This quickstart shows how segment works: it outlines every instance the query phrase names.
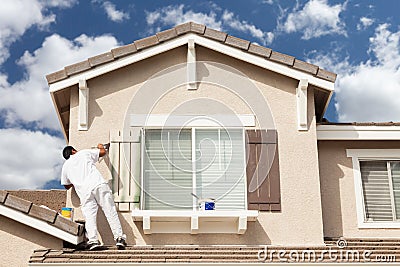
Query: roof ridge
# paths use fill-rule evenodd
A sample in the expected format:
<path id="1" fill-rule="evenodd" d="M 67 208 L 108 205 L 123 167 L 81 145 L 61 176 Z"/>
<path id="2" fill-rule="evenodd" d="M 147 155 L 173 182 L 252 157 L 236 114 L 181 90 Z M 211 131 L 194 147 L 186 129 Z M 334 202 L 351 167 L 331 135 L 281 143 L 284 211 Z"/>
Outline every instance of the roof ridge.
<path id="1" fill-rule="evenodd" d="M 209 28 L 204 25 L 190 21 L 141 39 L 137 40 L 129 44 L 115 48 L 110 51 L 91 57 L 83 61 L 66 66 L 61 70 L 46 75 L 47 82 L 50 84 L 63 80 L 78 73 L 94 68 L 100 65 L 108 63 L 118 59 L 141 51 L 148 48 L 188 33 L 193 33 L 222 43 L 242 50 L 249 53 L 284 65 L 288 67 L 308 73 L 318 78 L 332 82 L 335 82 L 337 74 L 323 69 L 316 65 L 297 59 L 292 56 L 278 52 L 266 47 L 258 45 L 249 41 L 230 35 L 224 32 Z"/>

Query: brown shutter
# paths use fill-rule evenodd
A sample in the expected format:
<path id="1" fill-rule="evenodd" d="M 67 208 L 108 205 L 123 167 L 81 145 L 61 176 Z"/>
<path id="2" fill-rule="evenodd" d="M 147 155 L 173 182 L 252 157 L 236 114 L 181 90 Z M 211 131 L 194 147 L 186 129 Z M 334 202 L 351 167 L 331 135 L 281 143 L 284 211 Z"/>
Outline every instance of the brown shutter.
<path id="1" fill-rule="evenodd" d="M 247 130 L 246 135 L 247 185 L 248 193 L 247 197 L 248 205 L 248 209 L 252 210 L 269 211 L 280 211 L 281 209 L 279 161 L 277 138 L 277 131 L 268 129 L 270 130 Z"/>

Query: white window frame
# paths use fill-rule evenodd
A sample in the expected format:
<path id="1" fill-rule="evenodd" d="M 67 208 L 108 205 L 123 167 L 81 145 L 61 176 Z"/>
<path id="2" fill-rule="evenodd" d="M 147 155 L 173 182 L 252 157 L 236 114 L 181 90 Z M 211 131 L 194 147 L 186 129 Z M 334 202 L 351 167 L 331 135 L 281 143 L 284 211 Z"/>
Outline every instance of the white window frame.
<path id="1" fill-rule="evenodd" d="M 195 157 L 196 153 L 195 148 L 195 133 L 196 129 L 206 129 L 221 130 L 225 129 L 230 130 L 236 129 L 234 130 L 242 129 L 242 143 L 244 155 L 243 154 L 244 177 L 245 181 L 244 182 L 244 209 L 238 210 L 237 211 L 248 211 L 247 202 L 247 198 L 246 165 L 245 136 L 246 132 L 244 127 L 230 127 L 226 128 L 218 127 L 208 127 L 194 126 L 192 127 L 182 127 L 178 128 L 174 127 L 168 127 L 167 130 L 182 129 L 187 129 L 191 130 L 192 140 L 192 168 L 195 169 Z M 145 211 L 144 206 L 144 161 L 145 139 L 145 133 L 147 129 L 151 129 L 155 130 L 162 129 L 159 127 L 148 127 L 142 128 L 141 135 L 142 144 L 141 145 L 141 158 L 143 159 L 141 162 L 141 184 L 140 209 Z M 192 179 L 192 192 L 196 195 L 196 172 L 193 172 Z M 193 204 L 192 211 L 198 211 L 197 204 L 197 200 L 193 198 Z"/>
<path id="2" fill-rule="evenodd" d="M 357 214 L 358 228 L 363 229 L 363 228 L 392 229 L 400 229 L 400 221 L 386 222 L 367 222 L 366 220 L 365 205 L 363 193 L 362 180 L 360 166 L 360 161 L 365 160 L 400 161 L 400 149 L 346 149 L 347 157 L 351 157 L 352 159 L 354 178 L 354 183 L 356 203 Z"/>

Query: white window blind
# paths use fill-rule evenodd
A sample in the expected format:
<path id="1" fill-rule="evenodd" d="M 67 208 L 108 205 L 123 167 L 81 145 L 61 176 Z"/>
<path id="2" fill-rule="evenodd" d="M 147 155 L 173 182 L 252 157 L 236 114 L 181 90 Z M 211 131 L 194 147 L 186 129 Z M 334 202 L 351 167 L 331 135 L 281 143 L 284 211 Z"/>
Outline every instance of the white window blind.
<path id="1" fill-rule="evenodd" d="M 192 203 L 193 199 L 190 193 L 192 192 L 192 176 L 191 172 L 192 168 L 191 153 L 191 130 L 145 130 L 145 137 L 144 166 L 144 197 L 145 209 L 152 210 L 179 209 L 192 209 Z"/>
<path id="2" fill-rule="evenodd" d="M 244 138 L 242 129 L 204 129 L 194 128 L 181 130 L 164 130 L 148 129 L 144 131 L 145 146 L 143 167 L 144 173 L 144 209 L 152 210 L 173 209 L 193 209 L 193 196 L 189 193 L 194 192 L 201 198 L 217 198 L 216 209 L 223 210 L 232 210 L 245 209 L 246 205 L 245 178 L 245 165 Z M 192 147 L 195 151 L 195 159 L 193 165 L 192 156 Z"/>
<path id="3" fill-rule="evenodd" d="M 400 169 L 399 162 L 387 161 L 360 161 L 360 166 L 362 182 L 366 221 L 396 221 L 400 216 Z"/>

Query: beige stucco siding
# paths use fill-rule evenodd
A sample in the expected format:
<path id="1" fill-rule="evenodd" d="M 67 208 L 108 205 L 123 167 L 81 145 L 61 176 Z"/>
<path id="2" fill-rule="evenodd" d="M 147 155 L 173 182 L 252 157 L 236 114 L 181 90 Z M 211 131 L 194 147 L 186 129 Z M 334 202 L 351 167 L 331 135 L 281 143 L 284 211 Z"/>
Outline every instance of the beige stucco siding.
<path id="1" fill-rule="evenodd" d="M 1 253 L 0 262 L 0 266 L 28 266 L 29 259 L 34 250 L 50 248 L 55 249 L 61 249 L 63 244 L 61 240 L 25 225 L 0 215 L 0 249 Z"/>
<path id="2" fill-rule="evenodd" d="M 323 237 L 321 203 L 313 96 L 313 90 L 308 90 L 308 114 L 309 130 L 301 132 L 297 131 L 296 94 L 297 81 L 203 48 L 196 47 L 197 60 L 204 62 L 210 61 L 220 63 L 216 67 L 207 63 L 198 68 L 199 86 L 197 90 L 188 91 L 184 85 L 169 87 L 173 82 L 166 76 L 156 77 L 161 80 L 160 87 L 146 88 L 146 80 L 165 68 L 181 63 L 185 64 L 187 48 L 181 47 L 88 81 L 89 92 L 89 131 L 77 131 L 78 105 L 78 88 L 73 88 L 71 95 L 70 144 L 79 149 L 86 148 L 109 140 L 109 130 L 122 128 L 126 112 L 140 112 L 140 102 L 135 106 L 129 106 L 133 98 L 140 96 L 143 103 L 161 90 L 165 93 L 157 99 L 157 103 L 152 110 L 152 114 L 176 112 L 180 114 L 210 114 L 230 112 L 241 114 L 253 113 L 258 117 L 263 117 L 263 113 L 271 112 L 275 126 L 278 132 L 282 211 L 275 213 L 261 213 L 256 222 L 248 224 L 248 229 L 244 235 L 210 235 L 162 234 L 144 235 L 141 229 L 141 223 L 133 223 L 129 213 L 123 214 L 124 229 L 128 234 L 129 242 L 137 244 L 254 244 L 322 244 Z M 237 86 L 228 80 L 233 76 L 231 71 L 233 67 L 243 74 L 244 84 L 247 88 L 235 88 L 236 93 L 226 86 Z M 100 164 L 101 173 L 110 180 L 110 173 L 106 166 L 107 159 Z M 204 107 L 199 99 L 213 99 L 216 106 Z M 106 233 L 102 239 L 108 242 L 112 242 L 108 228 L 102 227 Z M 226 83 L 224 87 L 211 81 L 225 76 L 222 83 Z M 269 126 L 261 120 L 258 126 L 264 128 Z M 214 67 L 221 72 L 215 77 Z M 253 86 L 257 91 L 250 91 Z M 185 105 L 186 101 L 193 105 Z M 223 65 L 230 66 L 225 69 Z M 268 103 L 269 108 L 263 103 Z"/>
<path id="3" fill-rule="evenodd" d="M 321 183 L 322 206 L 323 210 L 324 234 L 327 237 L 354 237 L 395 238 L 400 235 L 400 229 L 359 229 L 357 225 L 357 221 L 356 200 L 354 184 L 354 175 L 352 167 L 352 159 L 346 155 L 346 149 L 400 149 L 400 142 L 396 141 L 319 141 L 318 146 Z"/>

